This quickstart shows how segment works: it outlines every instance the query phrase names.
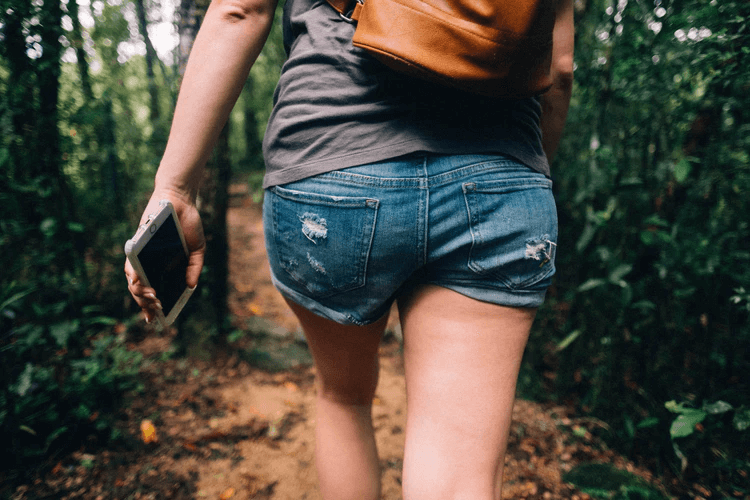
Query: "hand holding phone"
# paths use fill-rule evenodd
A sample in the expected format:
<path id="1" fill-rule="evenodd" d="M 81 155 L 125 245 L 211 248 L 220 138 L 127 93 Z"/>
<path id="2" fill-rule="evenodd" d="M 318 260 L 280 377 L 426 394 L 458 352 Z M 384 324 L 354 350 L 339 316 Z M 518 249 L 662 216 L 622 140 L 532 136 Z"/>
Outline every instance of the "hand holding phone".
<path id="1" fill-rule="evenodd" d="M 172 203 L 166 200 L 162 200 L 156 213 L 150 214 L 147 220 L 141 225 L 132 239 L 128 240 L 125 246 L 125 252 L 130 263 L 143 285 L 153 288 L 163 309 L 156 309 L 155 315 L 160 325 L 165 328 L 175 320 L 194 290 L 187 285 L 186 278 L 189 259 L 188 249 L 180 223 Z"/>

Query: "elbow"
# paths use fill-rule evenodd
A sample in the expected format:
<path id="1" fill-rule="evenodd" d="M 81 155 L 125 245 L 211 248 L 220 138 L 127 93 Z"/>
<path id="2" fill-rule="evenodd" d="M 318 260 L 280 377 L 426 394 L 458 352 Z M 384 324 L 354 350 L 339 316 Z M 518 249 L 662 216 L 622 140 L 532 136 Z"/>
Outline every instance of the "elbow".
<path id="1" fill-rule="evenodd" d="M 556 58 L 551 69 L 554 86 L 560 89 L 568 92 L 572 91 L 574 79 L 574 73 L 573 54 L 557 57 Z"/>
<path id="2" fill-rule="evenodd" d="M 276 0 L 213 0 L 212 7 L 216 9 L 219 16 L 222 20 L 232 23 L 238 23 L 253 19 L 264 18 L 272 18 L 275 10 Z"/>

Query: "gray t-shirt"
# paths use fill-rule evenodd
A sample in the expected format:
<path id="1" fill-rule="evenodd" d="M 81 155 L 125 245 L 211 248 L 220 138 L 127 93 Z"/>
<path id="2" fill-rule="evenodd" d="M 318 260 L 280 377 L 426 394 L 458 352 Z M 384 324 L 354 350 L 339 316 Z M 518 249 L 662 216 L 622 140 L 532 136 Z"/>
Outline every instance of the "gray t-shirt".
<path id="1" fill-rule="evenodd" d="M 288 183 L 321 173 L 384 160 L 419 151 L 449 154 L 499 153 L 509 156 L 549 177 L 549 166 L 541 145 L 540 117 L 541 107 L 538 99 L 500 100 L 473 95 L 414 79 L 394 72 L 351 43 L 355 26 L 345 22 L 325 0 L 287 0 L 284 8 L 283 25 L 284 43 L 288 55 L 274 97 L 274 108 L 269 121 L 263 143 L 266 171 L 264 187 Z"/>

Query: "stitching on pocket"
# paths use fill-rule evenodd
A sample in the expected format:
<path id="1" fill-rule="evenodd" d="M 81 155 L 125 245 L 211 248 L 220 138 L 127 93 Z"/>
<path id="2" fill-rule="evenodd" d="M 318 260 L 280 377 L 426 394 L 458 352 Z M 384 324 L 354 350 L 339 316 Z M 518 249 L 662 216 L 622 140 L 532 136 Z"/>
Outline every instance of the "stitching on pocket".
<path id="1" fill-rule="evenodd" d="M 379 200 L 363 197 L 343 197 L 290 190 L 276 187 L 275 192 L 279 197 L 274 201 L 274 225 L 276 230 L 274 235 L 278 264 L 294 283 L 294 287 L 307 296 L 321 298 L 355 289 L 365 285 L 367 268 L 377 217 Z"/>
<path id="2" fill-rule="evenodd" d="M 551 181 L 535 180 L 531 182 L 498 181 L 484 182 L 470 182 L 463 185 L 463 190 L 472 240 L 467 265 L 476 274 L 493 276 L 512 289 L 520 289 L 532 286 L 546 278 L 554 272 L 554 261 L 556 253 L 556 244 L 552 239 L 556 240 L 556 212 L 553 205 L 552 210 L 543 204 L 550 203 L 551 193 L 548 189 L 551 185 Z M 523 220 L 519 220 L 518 211 L 502 215 L 512 194 L 532 189 L 541 189 L 537 196 L 541 214 L 524 214 Z M 529 254 L 528 245 L 532 242 L 542 243 L 542 241 L 550 243 L 545 247 L 544 259 L 536 259 L 537 253 Z M 500 247 L 502 241 L 510 235 L 514 235 L 511 248 L 506 244 Z M 506 199 L 499 198 L 493 203 L 488 201 L 493 194 Z M 547 222 L 542 222 L 540 218 L 546 218 Z"/>

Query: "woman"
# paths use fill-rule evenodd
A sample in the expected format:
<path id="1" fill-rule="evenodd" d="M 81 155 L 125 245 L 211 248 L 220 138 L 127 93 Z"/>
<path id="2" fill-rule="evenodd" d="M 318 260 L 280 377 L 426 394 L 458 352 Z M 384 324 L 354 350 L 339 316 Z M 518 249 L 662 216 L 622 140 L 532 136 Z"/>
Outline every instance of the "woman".
<path id="1" fill-rule="evenodd" d="M 557 225 L 548 167 L 561 135 L 571 91 L 573 66 L 573 1 L 559 0 L 553 40 L 553 87 L 540 98 L 506 101 L 492 100 L 417 81 L 388 70 L 351 45 L 352 27 L 321 0 L 287 0 L 283 21 L 288 60 L 283 69 L 264 143 L 266 166 L 264 212 L 266 241 L 274 282 L 299 319 L 315 361 L 317 377 L 316 460 L 321 491 L 325 499 L 379 499 L 380 475 L 370 409 L 378 378 L 378 348 L 392 301 L 398 304 L 403 332 L 408 411 L 403 476 L 404 499 L 487 499 L 500 498 L 502 470 L 517 376 L 529 331 L 554 270 Z M 155 180 L 155 190 L 144 214 L 153 212 L 160 199 L 171 199 L 181 220 L 190 252 L 187 285 L 196 286 L 205 248 L 195 199 L 204 163 L 267 36 L 275 9 L 275 0 L 213 0 L 193 47 L 181 88 L 169 141 Z M 149 320 L 160 303 L 126 263 L 129 289 Z"/>

